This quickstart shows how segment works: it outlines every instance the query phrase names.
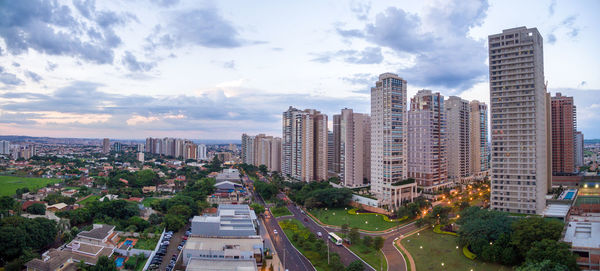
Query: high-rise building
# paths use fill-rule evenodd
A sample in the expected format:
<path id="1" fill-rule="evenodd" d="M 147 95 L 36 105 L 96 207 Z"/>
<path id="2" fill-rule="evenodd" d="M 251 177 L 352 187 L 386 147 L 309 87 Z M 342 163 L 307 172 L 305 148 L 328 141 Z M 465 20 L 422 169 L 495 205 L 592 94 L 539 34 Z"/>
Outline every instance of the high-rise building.
<path id="1" fill-rule="evenodd" d="M 337 176 L 337 174 L 334 170 L 333 164 L 335 152 L 334 151 L 334 135 L 333 131 L 328 131 L 328 136 L 327 140 L 328 148 L 328 177 L 332 177 Z"/>
<path id="2" fill-rule="evenodd" d="M 140 162 L 144 163 L 144 153 L 142 152 L 138 152 L 137 155 L 137 160 Z"/>
<path id="3" fill-rule="evenodd" d="M 352 109 L 342 109 L 341 114 L 333 116 L 335 120 L 338 115 L 339 123 L 339 135 L 333 135 L 340 138 L 339 155 L 336 160 L 340 160 L 340 170 L 339 177 L 342 183 L 348 187 L 359 187 L 370 182 L 370 143 L 370 118 L 368 114 L 354 113 Z"/>
<path id="4" fill-rule="evenodd" d="M 341 166 L 340 156 L 341 148 L 340 150 L 341 144 L 341 138 L 340 140 L 341 133 L 340 128 L 341 130 L 341 115 L 337 114 L 333 116 L 333 156 L 332 161 L 333 165 L 333 171 L 335 175 L 339 175 L 341 171 Z"/>
<path id="5" fill-rule="evenodd" d="M 371 89 L 371 192 L 378 200 L 378 205 L 392 209 L 396 208 L 406 201 L 412 201 L 416 193 L 416 183 L 408 184 L 401 184 L 407 176 L 407 82 L 394 73 L 385 73 L 380 75 L 379 79 Z"/>
<path id="6" fill-rule="evenodd" d="M 488 37 L 491 114 L 491 208 L 496 210 L 519 213 L 541 213 L 546 206 L 546 196 L 550 179 L 549 168 L 549 134 L 550 121 L 548 117 L 550 110 L 544 80 L 543 49 L 543 39 L 536 28 L 519 27 L 506 30 Z"/>
<path id="7" fill-rule="evenodd" d="M 447 139 L 446 113 L 444 103 L 444 97 L 438 92 L 434 93 L 430 90 L 419 90 L 415 96 L 411 99 L 411 106 L 408 115 L 408 177 L 416 180 L 418 185 L 424 189 L 424 191 L 429 192 L 444 188 L 449 185 L 448 178 Z"/>
<path id="8" fill-rule="evenodd" d="M 196 144 L 191 141 L 184 141 L 183 146 L 183 154 L 182 152 L 183 158 L 184 160 L 191 159 L 192 159 L 196 160 L 198 151 L 197 148 L 198 148 Z"/>
<path id="9" fill-rule="evenodd" d="M 250 165 L 254 165 L 254 141 L 255 137 L 253 136 L 249 136 L 246 134 L 242 134 L 241 148 L 242 150 L 241 155 L 242 163 L 248 164 Z"/>
<path id="10" fill-rule="evenodd" d="M 470 156 L 471 170 L 473 175 L 476 175 L 489 169 L 489 159 L 488 136 L 488 123 L 487 119 L 488 109 L 487 104 L 474 100 L 470 102 Z"/>
<path id="11" fill-rule="evenodd" d="M 323 180 L 327 180 L 327 116 L 314 109 L 299 110 L 290 106 L 288 110 L 283 112 L 282 127 L 283 134 L 282 143 L 282 171 L 284 175 L 288 175 L 292 178 L 303 181 Z"/>
<path id="12" fill-rule="evenodd" d="M 456 96 L 451 96 L 445 101 L 447 128 L 447 148 L 448 176 L 450 180 L 459 180 L 471 176 L 472 172 L 471 168 L 470 133 L 471 128 L 470 123 L 470 110 L 469 101 L 460 98 Z"/>
<path id="13" fill-rule="evenodd" d="M 208 158 L 207 153 L 207 149 L 206 145 L 202 144 L 199 144 L 197 148 L 197 153 L 198 151 L 197 158 L 199 160 L 207 160 Z"/>
<path id="14" fill-rule="evenodd" d="M 122 150 L 122 143 L 118 142 L 116 142 L 113 144 L 113 148 L 115 152 L 121 152 Z"/>
<path id="15" fill-rule="evenodd" d="M 144 149 L 144 144 L 137 144 L 137 150 L 138 152 L 142 152 L 146 151 Z"/>
<path id="16" fill-rule="evenodd" d="M 579 171 L 579 167 L 583 166 L 584 164 L 584 137 L 582 132 L 578 131 L 576 131 L 575 136 L 575 163 L 576 171 Z"/>
<path id="17" fill-rule="evenodd" d="M 110 151 L 110 142 L 109 138 L 105 138 L 103 139 L 102 152 L 105 153 L 109 153 Z"/>
<path id="18" fill-rule="evenodd" d="M 1 141 L 0 142 L 0 154 L 10 154 L 10 145 L 9 141 L 3 140 Z"/>
<path id="19" fill-rule="evenodd" d="M 551 104 L 552 136 L 552 173 L 571 173 L 575 171 L 575 134 L 577 129 L 576 126 L 576 108 L 574 104 L 573 97 L 562 96 L 560 92 L 555 94 L 557 95 L 551 98 Z"/>

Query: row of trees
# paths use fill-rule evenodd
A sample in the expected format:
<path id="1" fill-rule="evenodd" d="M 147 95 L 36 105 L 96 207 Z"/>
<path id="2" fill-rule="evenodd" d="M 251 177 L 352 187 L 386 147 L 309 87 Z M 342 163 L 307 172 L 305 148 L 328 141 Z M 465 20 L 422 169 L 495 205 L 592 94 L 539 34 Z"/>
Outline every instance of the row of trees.
<path id="1" fill-rule="evenodd" d="M 303 205 L 307 208 L 324 207 L 343 207 L 348 205 L 352 197 L 352 193 L 350 189 L 344 188 L 334 188 L 327 182 L 311 182 L 307 183 L 301 182 L 294 183 L 288 182 L 284 184 L 290 188 L 289 198 L 299 204 Z"/>
<path id="2" fill-rule="evenodd" d="M 45 218 L 39 218 L 31 219 L 18 216 L 11 216 L 0 219 L 0 265 L 4 265 L 6 270 L 21 270 L 22 264 L 36 257 L 38 253 L 48 248 L 56 239 L 58 232 L 58 228 L 56 222 Z"/>
<path id="3" fill-rule="evenodd" d="M 468 245 L 471 251 L 478 255 L 481 260 L 489 262 L 495 262 L 511 266 L 520 265 L 519 270 L 535 270 L 531 268 L 542 266 L 551 266 L 552 268 L 543 270 L 578 270 L 575 255 L 571 252 L 568 244 L 559 241 L 564 224 L 556 219 L 546 219 L 539 217 L 531 217 L 516 219 L 509 217 L 504 213 L 491 210 L 485 210 L 478 207 L 470 207 L 461 212 L 457 222 L 460 226 L 459 232 L 459 245 Z"/>

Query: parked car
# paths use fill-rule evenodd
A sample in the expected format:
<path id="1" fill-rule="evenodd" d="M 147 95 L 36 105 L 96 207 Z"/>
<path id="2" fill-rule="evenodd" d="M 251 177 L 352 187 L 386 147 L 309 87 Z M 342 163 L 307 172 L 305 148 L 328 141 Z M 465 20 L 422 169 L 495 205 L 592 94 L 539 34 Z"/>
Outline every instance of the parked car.
<path id="1" fill-rule="evenodd" d="M 273 232 L 274 234 L 278 234 L 277 230 L 274 230 Z"/>
<path id="2" fill-rule="evenodd" d="M 321 231 L 317 232 L 317 236 L 320 237 L 322 237 L 323 236 L 321 232 L 319 232 Z"/>

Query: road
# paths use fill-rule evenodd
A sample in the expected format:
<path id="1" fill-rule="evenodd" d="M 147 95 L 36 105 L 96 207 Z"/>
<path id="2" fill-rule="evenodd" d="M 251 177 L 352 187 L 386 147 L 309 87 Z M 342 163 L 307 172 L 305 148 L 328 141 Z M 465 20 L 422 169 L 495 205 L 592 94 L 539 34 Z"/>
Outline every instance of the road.
<path id="1" fill-rule="evenodd" d="M 361 259 L 349 251 L 349 249 L 343 246 L 338 246 L 334 244 L 328 240 L 328 231 L 326 229 L 315 222 L 305 214 L 302 214 L 300 210 L 296 206 L 292 204 L 288 204 L 288 208 L 292 213 L 296 219 L 302 222 L 302 224 L 315 234 L 318 232 L 322 232 L 323 238 L 328 244 L 330 253 L 335 253 L 339 254 L 341 262 L 347 267 L 351 262 Z M 366 265 L 365 266 L 365 270 L 375 270 Z M 282 194 L 279 195 L 282 196 Z"/>
<path id="2" fill-rule="evenodd" d="M 188 229 L 189 225 L 187 225 L 181 229 L 177 232 L 174 232 L 173 236 L 169 242 L 165 256 L 163 257 L 163 261 L 158 270 L 166 270 L 166 269 L 170 262 L 173 255 L 174 254 L 179 254 L 179 250 L 177 248 L 183 239 L 182 239 L 185 232 Z"/>
<path id="3" fill-rule="evenodd" d="M 263 224 L 267 234 L 268 234 L 273 245 L 285 269 L 292 271 L 300 271 L 315 270 L 310 261 L 294 248 L 283 232 L 276 220 L 269 211 L 268 217 L 260 217 L 259 219 L 262 225 Z M 252 181 L 244 181 L 248 182 L 247 189 L 253 194 L 255 199 L 261 204 L 266 205 L 261 197 L 252 190 Z M 273 230 L 278 230 L 276 235 Z"/>

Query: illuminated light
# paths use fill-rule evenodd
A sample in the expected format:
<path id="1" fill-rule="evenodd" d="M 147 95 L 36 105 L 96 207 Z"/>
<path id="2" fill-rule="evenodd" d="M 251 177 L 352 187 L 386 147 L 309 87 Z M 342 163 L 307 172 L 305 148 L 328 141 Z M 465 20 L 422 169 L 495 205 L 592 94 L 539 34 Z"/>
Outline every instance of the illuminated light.
<path id="1" fill-rule="evenodd" d="M 441 265 L 444 266 L 444 263 L 442 261 Z"/>
<path id="2" fill-rule="evenodd" d="M 421 249 L 424 247 L 420 246 L 420 250 Z"/>

